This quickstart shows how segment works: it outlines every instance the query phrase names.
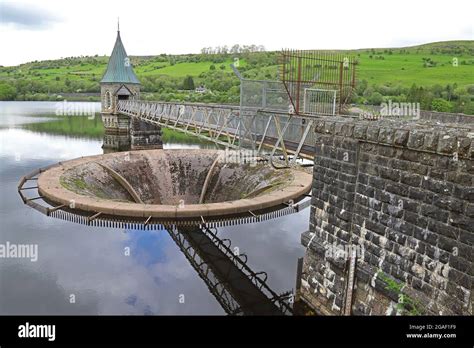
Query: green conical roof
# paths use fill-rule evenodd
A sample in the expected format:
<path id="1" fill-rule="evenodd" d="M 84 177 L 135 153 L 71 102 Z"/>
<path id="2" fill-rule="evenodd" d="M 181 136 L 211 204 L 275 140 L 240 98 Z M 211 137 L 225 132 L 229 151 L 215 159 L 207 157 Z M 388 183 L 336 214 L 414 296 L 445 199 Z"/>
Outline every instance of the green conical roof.
<path id="1" fill-rule="evenodd" d="M 117 31 L 117 36 L 115 44 L 111 55 L 108 64 L 107 69 L 100 83 L 123 83 L 140 84 L 140 83 L 132 68 L 130 61 L 127 55 L 120 37 L 120 31 Z"/>

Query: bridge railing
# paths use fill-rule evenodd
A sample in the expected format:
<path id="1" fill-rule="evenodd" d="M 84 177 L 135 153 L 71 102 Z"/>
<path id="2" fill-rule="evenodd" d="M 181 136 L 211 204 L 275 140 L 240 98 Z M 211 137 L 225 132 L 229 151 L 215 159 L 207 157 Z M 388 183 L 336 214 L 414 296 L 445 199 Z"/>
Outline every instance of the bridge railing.
<path id="1" fill-rule="evenodd" d="M 118 107 L 117 111 L 133 117 L 139 118 L 146 122 L 154 123 L 203 138 L 224 145 L 232 147 L 236 147 L 238 144 L 237 140 L 240 127 L 239 106 L 224 105 L 204 104 L 153 102 L 131 101 L 120 101 Z"/>
<path id="2" fill-rule="evenodd" d="M 211 141 L 220 145 L 232 148 L 243 148 L 255 150 L 258 155 L 270 152 L 272 158 L 275 153 L 282 153 L 288 166 L 288 154 L 293 154 L 293 164 L 299 155 L 312 159 L 315 139 L 314 130 L 315 123 L 325 117 L 316 115 L 297 115 L 285 110 L 278 110 L 270 105 L 262 105 L 260 100 L 253 105 L 249 104 L 244 106 L 192 103 L 154 102 L 146 101 L 122 100 L 118 102 L 117 111 L 132 117 L 173 129 Z"/>

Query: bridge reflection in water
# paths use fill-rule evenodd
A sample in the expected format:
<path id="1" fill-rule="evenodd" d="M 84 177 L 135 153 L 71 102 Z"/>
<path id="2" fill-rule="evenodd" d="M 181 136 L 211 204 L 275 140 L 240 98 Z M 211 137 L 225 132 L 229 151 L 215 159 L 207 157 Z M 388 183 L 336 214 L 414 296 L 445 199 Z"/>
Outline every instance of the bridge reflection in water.
<path id="1" fill-rule="evenodd" d="M 167 231 L 195 270 L 204 281 L 213 295 L 228 315 L 292 315 L 291 301 L 293 293 L 289 292 L 278 295 L 266 284 L 267 276 L 266 272 L 254 272 L 247 264 L 247 255 L 234 252 L 231 247 L 230 239 L 220 239 L 217 235 L 217 229 L 212 229 L 205 226 L 193 227 L 168 228 Z"/>
<path id="2" fill-rule="evenodd" d="M 277 295 L 267 284 L 267 272 L 255 272 L 247 264 L 247 255 L 237 252 L 237 248 L 233 250 L 229 239 L 222 239 L 217 236 L 217 226 L 234 225 L 258 222 L 298 212 L 308 207 L 310 203 L 309 199 L 292 207 L 288 207 L 252 218 L 238 218 L 218 223 L 205 223 L 186 226 L 178 226 L 170 222 L 152 223 L 125 220 L 121 221 L 113 219 L 85 216 L 70 210 L 65 206 L 52 207 L 38 192 L 38 187 L 30 182 L 36 183 L 38 175 L 47 168 L 41 168 L 23 177 L 18 186 L 18 191 L 24 203 L 45 215 L 76 223 L 99 227 L 147 230 L 166 230 L 198 274 L 204 281 L 213 295 L 228 315 L 293 315 L 292 305 L 294 297 L 292 290 Z"/>
<path id="3" fill-rule="evenodd" d="M 145 224 L 134 221 L 121 221 L 82 216 L 76 213 L 67 211 L 67 206 L 53 207 L 38 194 L 37 187 L 27 183 L 36 182 L 37 176 L 44 168 L 22 178 L 17 188 L 24 203 L 45 215 L 77 223 L 100 227 L 146 230 L 166 230 L 198 274 L 204 281 L 213 295 L 228 315 L 293 315 L 293 309 L 291 304 L 294 297 L 292 290 L 278 295 L 267 284 L 267 272 L 255 272 L 247 264 L 247 256 L 243 253 L 237 252 L 238 248 L 232 250 L 230 239 L 222 239 L 217 236 L 218 231 L 215 225 L 223 226 L 227 223 L 217 224 L 209 224 L 205 223 L 193 226 L 179 226 L 167 223 L 157 224 Z M 276 211 L 261 219 L 252 220 L 248 218 L 238 219 L 226 222 L 232 225 L 262 221 L 291 213 L 291 206 L 280 211 Z M 294 213 L 309 206 L 309 199 L 296 207 Z"/>

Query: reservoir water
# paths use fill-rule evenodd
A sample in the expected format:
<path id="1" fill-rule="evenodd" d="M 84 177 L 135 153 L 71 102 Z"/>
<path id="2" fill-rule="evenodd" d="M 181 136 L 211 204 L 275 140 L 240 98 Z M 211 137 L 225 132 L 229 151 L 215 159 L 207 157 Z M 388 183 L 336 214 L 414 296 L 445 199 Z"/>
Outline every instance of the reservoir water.
<path id="1" fill-rule="evenodd" d="M 102 124 L 98 112 L 95 117 L 81 116 L 56 116 L 57 102 L 0 102 L 0 245 L 13 244 L 37 245 L 37 261 L 26 258 L 0 258 L 0 315 L 31 314 L 122 314 L 142 315 L 225 314 L 219 303 L 170 236 L 166 230 L 151 231 L 102 228 L 81 225 L 45 216 L 23 204 L 17 191 L 17 184 L 20 177 L 34 170 L 60 161 L 88 155 L 102 154 Z M 304 250 L 300 243 L 300 234 L 308 229 L 309 208 L 298 213 L 259 223 L 219 228 L 219 238 L 228 238 L 239 251 L 248 257 L 247 263 L 255 272 L 264 271 L 268 274 L 267 284 L 278 294 L 295 288 L 297 259 L 303 256 Z M 216 148 L 212 145 L 190 137 L 165 132 L 163 148 Z M 96 103 L 96 111 L 101 107 Z"/>

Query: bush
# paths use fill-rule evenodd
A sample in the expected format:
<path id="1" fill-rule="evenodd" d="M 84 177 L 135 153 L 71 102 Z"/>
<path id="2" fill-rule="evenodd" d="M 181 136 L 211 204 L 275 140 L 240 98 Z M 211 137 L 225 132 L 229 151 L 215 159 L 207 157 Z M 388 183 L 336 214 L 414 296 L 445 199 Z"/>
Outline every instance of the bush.
<path id="1" fill-rule="evenodd" d="M 431 104 L 431 109 L 434 111 L 444 112 L 448 112 L 451 111 L 451 103 L 444 99 L 440 98 L 434 98 Z"/>
<path id="2" fill-rule="evenodd" d="M 373 105 L 379 105 L 383 102 L 383 98 L 382 94 L 378 92 L 375 92 L 371 94 L 368 99 L 369 103 Z"/>
<path id="3" fill-rule="evenodd" d="M 7 83 L 1 82 L 0 83 L 0 100 L 14 100 L 17 94 L 17 90 L 14 86 Z"/>
<path id="4" fill-rule="evenodd" d="M 474 84 L 469 84 L 471 85 L 467 85 L 466 88 L 467 92 L 472 95 L 474 95 Z"/>
<path id="5" fill-rule="evenodd" d="M 464 104 L 463 113 L 470 115 L 474 115 L 474 102 L 471 101 L 465 105 Z"/>

